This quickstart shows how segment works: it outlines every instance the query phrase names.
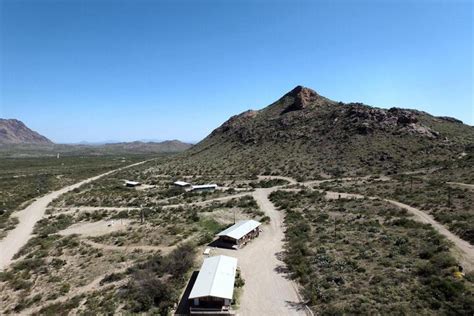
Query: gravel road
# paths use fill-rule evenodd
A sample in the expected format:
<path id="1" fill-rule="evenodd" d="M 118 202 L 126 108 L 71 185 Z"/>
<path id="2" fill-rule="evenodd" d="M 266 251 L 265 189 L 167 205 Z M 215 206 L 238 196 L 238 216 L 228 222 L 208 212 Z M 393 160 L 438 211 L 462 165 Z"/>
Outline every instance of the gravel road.
<path id="1" fill-rule="evenodd" d="M 255 239 L 241 249 L 237 250 L 230 250 L 220 249 L 216 250 L 217 253 L 224 254 L 238 258 L 238 264 L 245 282 L 244 289 L 240 301 L 239 315 L 306 315 L 305 305 L 301 303 L 294 281 L 289 280 L 284 272 L 284 263 L 278 258 L 283 251 L 283 240 L 284 236 L 283 225 L 283 221 L 284 213 L 276 210 L 274 206 L 268 198 L 268 195 L 278 188 L 270 188 L 268 189 L 257 189 L 253 192 L 253 196 L 262 210 L 271 218 L 270 225 L 263 225 L 263 231 L 258 238 Z"/>
<path id="2" fill-rule="evenodd" d="M 44 216 L 47 206 L 55 199 L 63 194 L 81 186 L 82 185 L 98 179 L 114 172 L 142 164 L 147 161 L 144 161 L 113 170 L 107 172 L 87 179 L 45 195 L 37 199 L 27 207 L 13 215 L 18 217 L 19 222 L 13 230 L 9 231 L 6 237 L 0 241 L 0 271 L 1 271 L 8 267 L 11 262 L 13 257 L 28 241 L 32 236 L 34 225 Z"/>

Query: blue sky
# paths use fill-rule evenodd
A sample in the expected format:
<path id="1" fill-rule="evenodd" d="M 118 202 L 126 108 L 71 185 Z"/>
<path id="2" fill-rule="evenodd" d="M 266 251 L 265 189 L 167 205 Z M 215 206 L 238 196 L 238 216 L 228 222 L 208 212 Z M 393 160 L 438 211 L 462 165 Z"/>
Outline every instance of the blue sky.
<path id="1" fill-rule="evenodd" d="M 334 100 L 346 102 L 355 101 L 382 107 L 398 106 L 423 110 L 433 114 L 453 116 L 474 125 L 473 94 L 473 7 L 472 1 L 348 1 L 198 1 L 90 0 L 84 1 L 0 0 L 0 117 L 21 119 L 32 128 L 57 142 L 152 139 L 178 139 L 197 142 L 230 116 L 248 109 L 259 109 L 271 103 L 298 84 L 305 85 Z"/>

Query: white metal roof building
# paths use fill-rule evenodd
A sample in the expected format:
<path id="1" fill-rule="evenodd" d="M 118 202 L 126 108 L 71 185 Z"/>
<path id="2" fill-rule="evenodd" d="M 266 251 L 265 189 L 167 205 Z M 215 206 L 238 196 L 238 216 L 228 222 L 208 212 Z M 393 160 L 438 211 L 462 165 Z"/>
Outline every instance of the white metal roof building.
<path id="1" fill-rule="evenodd" d="M 126 180 L 125 183 L 126 186 L 130 186 L 130 187 L 142 185 L 140 184 L 142 183 L 135 181 Z"/>
<path id="2" fill-rule="evenodd" d="M 176 181 L 172 184 L 183 187 L 190 186 L 191 184 L 187 182 L 183 181 Z"/>
<path id="3" fill-rule="evenodd" d="M 261 225 L 261 223 L 257 221 L 253 220 L 244 220 L 238 222 L 230 227 L 219 233 L 217 236 L 223 236 L 237 240 L 238 240 L 245 236 L 254 230 Z"/>
<path id="4" fill-rule="evenodd" d="M 218 185 L 216 184 L 205 184 L 203 185 L 192 185 L 192 190 L 202 190 L 217 189 Z"/>
<path id="5" fill-rule="evenodd" d="M 237 266 L 237 259 L 229 256 L 220 255 L 205 259 L 202 265 L 199 273 L 190 294 L 189 299 L 197 299 L 205 297 L 212 297 L 232 300 Z"/>

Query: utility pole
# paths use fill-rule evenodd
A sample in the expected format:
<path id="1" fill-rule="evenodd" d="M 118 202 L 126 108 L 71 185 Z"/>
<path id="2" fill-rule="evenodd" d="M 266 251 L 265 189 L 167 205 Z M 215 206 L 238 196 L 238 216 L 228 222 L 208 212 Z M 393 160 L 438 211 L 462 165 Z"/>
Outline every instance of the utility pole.
<path id="1" fill-rule="evenodd" d="M 144 222 L 144 210 L 142 205 L 140 205 L 140 214 L 141 224 L 145 223 Z"/>
<path id="2" fill-rule="evenodd" d="M 448 186 L 448 206 L 451 206 L 451 191 L 452 191 L 450 186 Z"/>

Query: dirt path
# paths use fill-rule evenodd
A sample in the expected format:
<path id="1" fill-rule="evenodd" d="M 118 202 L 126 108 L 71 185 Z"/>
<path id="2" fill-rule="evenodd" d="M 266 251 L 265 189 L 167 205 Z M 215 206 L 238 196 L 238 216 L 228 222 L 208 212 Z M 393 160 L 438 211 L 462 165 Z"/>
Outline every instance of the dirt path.
<path id="1" fill-rule="evenodd" d="M 450 185 L 459 186 L 464 188 L 468 188 L 469 189 L 474 190 L 474 184 L 470 184 L 455 182 L 445 182 Z"/>
<path id="2" fill-rule="evenodd" d="M 370 196 L 366 196 L 359 194 L 340 192 L 326 191 L 318 189 L 313 189 L 326 194 L 326 199 L 355 198 L 361 199 L 363 198 L 374 199 L 378 198 L 398 207 L 406 210 L 412 214 L 417 221 L 428 224 L 454 244 L 452 250 L 454 255 L 459 261 L 466 271 L 474 271 L 474 246 L 449 231 L 445 226 L 438 222 L 430 215 L 419 209 L 394 200 Z M 290 191 L 287 188 L 286 191 Z"/>
<path id="3" fill-rule="evenodd" d="M 339 178 L 332 178 L 320 180 L 312 180 L 299 183 L 305 186 L 308 186 L 319 185 L 323 183 L 330 182 L 334 182 L 338 181 L 345 182 L 357 181 L 374 180 L 383 182 L 386 181 L 390 181 L 391 179 L 390 177 L 382 175 L 376 177 L 372 176 L 351 177 Z"/>
<path id="4" fill-rule="evenodd" d="M 258 176 L 258 179 L 261 180 L 266 180 L 279 179 L 288 181 L 290 185 L 297 184 L 298 182 L 294 179 L 290 177 L 282 176 Z"/>
<path id="5" fill-rule="evenodd" d="M 127 229 L 132 221 L 127 219 L 123 219 L 119 220 L 102 220 L 94 222 L 82 222 L 76 223 L 58 232 L 58 234 L 65 236 L 70 235 L 77 234 L 83 237 L 91 237 L 100 236 Z"/>
<path id="6" fill-rule="evenodd" d="M 34 226 L 44 215 L 47 207 L 52 201 L 63 194 L 81 186 L 82 185 L 98 179 L 105 176 L 118 171 L 145 163 L 146 161 L 141 162 L 116 169 L 107 172 L 87 179 L 53 192 L 47 194 L 39 198 L 24 209 L 14 214 L 18 217 L 19 223 L 13 230 L 9 231 L 7 236 L 0 241 L 0 271 L 6 268 L 11 262 L 13 257 L 27 242 L 30 238 L 32 234 Z"/>
<path id="7" fill-rule="evenodd" d="M 126 211 L 140 209 L 137 207 L 105 207 L 85 206 L 74 206 L 70 207 L 58 207 L 48 208 L 48 210 L 51 210 L 55 212 L 48 214 L 48 216 L 57 216 L 63 214 L 73 214 L 77 212 L 79 213 L 82 212 L 106 211 L 117 211 L 117 212 L 125 210 Z"/>
<path id="8" fill-rule="evenodd" d="M 449 231 L 445 226 L 438 222 L 430 215 L 419 209 L 397 201 L 389 199 L 380 198 L 380 199 L 398 207 L 406 210 L 413 215 L 415 220 L 424 223 L 429 224 L 438 232 L 454 244 L 452 250 L 454 255 L 459 261 L 466 271 L 474 271 L 474 246 Z M 375 199 L 378 197 L 369 197 L 358 194 L 344 193 L 326 191 L 326 198 L 332 199 L 345 198 L 364 198 Z"/>
<path id="9" fill-rule="evenodd" d="M 232 195 L 221 197 L 211 199 L 203 201 L 187 203 L 183 203 L 166 205 L 160 206 L 165 209 L 168 208 L 173 208 L 191 206 L 201 206 L 209 204 L 213 202 L 223 202 L 237 198 L 238 198 L 251 195 L 253 192 L 248 191 L 250 192 L 248 192 Z"/>
<path id="10" fill-rule="evenodd" d="M 268 198 L 268 195 L 278 188 L 271 188 L 267 189 L 257 189 L 253 192 L 253 196 L 262 210 L 271 218 L 270 224 L 263 227 L 263 231 L 261 235 L 243 248 L 236 251 L 220 249 L 216 250 L 217 252 L 238 258 L 238 266 L 240 267 L 245 284 L 240 303 L 239 315 L 306 315 L 305 306 L 301 302 L 294 282 L 288 279 L 284 271 L 284 264 L 279 258 L 283 251 L 284 236 L 283 225 L 283 221 L 284 213 L 276 210 L 274 206 Z"/>
<path id="11" fill-rule="evenodd" d="M 164 253 L 166 253 L 170 251 L 175 247 L 173 246 L 168 247 L 162 246 L 139 245 L 133 246 L 120 246 L 103 244 L 91 241 L 91 240 L 84 239 L 81 241 L 95 248 L 105 250 L 129 251 L 139 250 L 148 251 L 161 251 Z"/>
<path id="12" fill-rule="evenodd" d="M 455 254 L 466 271 L 474 271 L 474 246 L 468 242 L 460 238 L 452 233 L 443 225 L 434 220 L 433 217 L 417 208 L 410 206 L 400 202 L 388 199 L 383 199 L 386 201 L 394 205 L 404 209 L 408 211 L 415 216 L 418 221 L 429 224 L 449 240 L 454 243 L 455 247 Z"/>

